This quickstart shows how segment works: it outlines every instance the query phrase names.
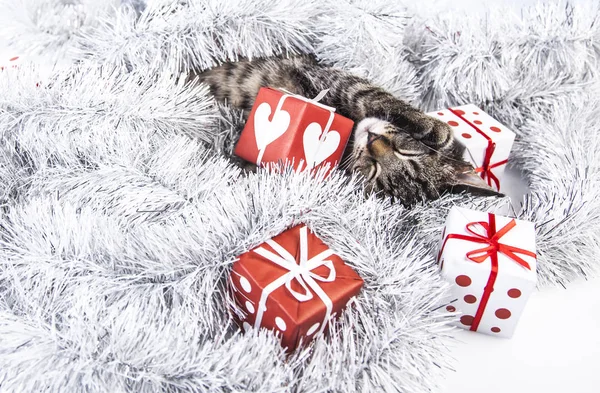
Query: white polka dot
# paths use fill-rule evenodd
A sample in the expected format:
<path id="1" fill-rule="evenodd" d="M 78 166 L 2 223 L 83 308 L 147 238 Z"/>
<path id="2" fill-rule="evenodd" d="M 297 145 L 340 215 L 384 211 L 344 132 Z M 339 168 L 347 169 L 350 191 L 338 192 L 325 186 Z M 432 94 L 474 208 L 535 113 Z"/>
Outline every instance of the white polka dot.
<path id="1" fill-rule="evenodd" d="M 251 329 L 251 325 L 247 322 L 243 322 L 243 325 L 242 325 L 245 332 L 247 332 Z"/>
<path id="2" fill-rule="evenodd" d="M 255 309 L 254 306 L 250 301 L 246 301 L 245 305 L 247 310 L 251 313 L 254 313 Z"/>
<path id="3" fill-rule="evenodd" d="M 245 292 L 250 293 L 252 289 L 252 287 L 249 281 L 245 277 L 241 276 L 239 278 L 240 284 L 242 288 Z"/>
<path id="4" fill-rule="evenodd" d="M 281 318 L 280 317 L 276 317 L 275 319 L 275 323 L 277 326 L 281 331 L 285 331 L 287 328 L 285 321 Z"/>
<path id="5" fill-rule="evenodd" d="M 315 333 L 318 329 L 320 325 L 320 323 L 314 323 L 309 329 L 306 334 L 309 336 Z"/>

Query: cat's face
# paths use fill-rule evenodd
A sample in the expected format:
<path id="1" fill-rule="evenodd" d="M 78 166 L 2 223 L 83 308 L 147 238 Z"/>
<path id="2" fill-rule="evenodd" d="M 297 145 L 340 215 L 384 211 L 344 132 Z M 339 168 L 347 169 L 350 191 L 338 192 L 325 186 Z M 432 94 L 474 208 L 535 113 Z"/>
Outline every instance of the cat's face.
<path id="1" fill-rule="evenodd" d="M 352 169 L 362 174 L 367 181 L 367 190 L 371 192 L 382 192 L 395 197 L 407 205 L 423 200 L 438 198 L 445 191 L 453 192 L 467 190 L 473 193 L 487 195 L 499 195 L 482 180 L 471 165 L 462 160 L 462 148 L 451 139 L 444 148 L 434 149 L 415 139 L 389 122 L 373 118 L 368 118 L 361 121 L 356 127 L 351 164 Z"/>

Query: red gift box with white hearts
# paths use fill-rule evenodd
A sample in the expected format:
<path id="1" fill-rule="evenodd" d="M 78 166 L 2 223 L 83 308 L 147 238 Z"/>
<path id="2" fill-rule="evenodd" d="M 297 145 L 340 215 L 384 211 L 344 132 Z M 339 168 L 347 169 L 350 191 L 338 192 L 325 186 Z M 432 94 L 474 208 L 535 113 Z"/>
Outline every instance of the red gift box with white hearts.
<path id="1" fill-rule="evenodd" d="M 457 325 L 466 329 L 496 336 L 511 337 L 526 304 L 528 298 L 535 288 L 536 282 L 535 228 L 533 223 L 488 213 L 461 208 L 455 206 L 449 212 L 440 245 L 438 256 L 442 277 L 451 284 L 451 297 L 445 308 L 445 312 L 461 314 Z"/>
<path id="2" fill-rule="evenodd" d="M 290 350 L 297 348 L 300 342 L 306 343 L 319 333 L 323 331 L 331 318 L 338 316 L 346 306 L 359 292 L 364 282 L 359 275 L 303 224 L 292 228 L 240 256 L 233 266 L 230 278 L 230 283 L 238 309 L 236 314 L 244 330 L 262 327 L 276 331 L 281 337 L 282 345 Z"/>
<path id="3" fill-rule="evenodd" d="M 515 133 L 473 104 L 427 113 L 431 116 L 446 122 L 452 127 L 455 139 L 466 148 L 463 157 L 467 161 L 472 163 L 483 179 L 493 188 L 500 192 L 505 168 L 515 137 Z"/>
<path id="4" fill-rule="evenodd" d="M 272 88 L 260 88 L 251 112 L 234 151 L 236 155 L 250 162 L 263 166 L 268 163 L 292 163 L 295 169 L 310 169 L 330 165 L 327 173 L 340 162 L 353 128 L 353 121 L 335 113 L 335 109 L 318 103 L 318 97 L 313 100 Z"/>

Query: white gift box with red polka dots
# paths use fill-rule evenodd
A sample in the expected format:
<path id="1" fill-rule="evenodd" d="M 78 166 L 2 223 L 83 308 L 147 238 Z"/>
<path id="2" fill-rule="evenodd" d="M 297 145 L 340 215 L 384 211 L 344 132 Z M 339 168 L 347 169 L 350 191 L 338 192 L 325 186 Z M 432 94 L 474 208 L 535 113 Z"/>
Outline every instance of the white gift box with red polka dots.
<path id="1" fill-rule="evenodd" d="M 457 326 L 482 333 L 511 338 L 528 299 L 536 285 L 535 233 L 534 223 L 454 206 L 449 212 L 440 245 L 438 260 L 443 278 L 451 284 L 451 296 L 444 312 L 457 313 Z"/>
<path id="2" fill-rule="evenodd" d="M 427 113 L 431 116 L 446 122 L 452 127 L 455 139 L 465 147 L 464 159 L 473 164 L 484 180 L 493 188 L 500 191 L 504 174 L 505 167 L 515 138 L 515 133 L 473 104 Z"/>

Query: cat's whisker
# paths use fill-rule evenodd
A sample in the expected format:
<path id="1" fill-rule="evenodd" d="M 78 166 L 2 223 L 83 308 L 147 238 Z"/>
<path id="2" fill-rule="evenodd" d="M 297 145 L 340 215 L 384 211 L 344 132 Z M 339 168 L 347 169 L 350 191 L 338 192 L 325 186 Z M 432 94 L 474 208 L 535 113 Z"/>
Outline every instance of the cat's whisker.
<path id="1" fill-rule="evenodd" d="M 344 158 L 340 164 L 340 168 L 346 170 L 351 167 L 351 166 L 356 160 L 355 154 L 353 154 L 349 156 L 345 158 Z"/>

